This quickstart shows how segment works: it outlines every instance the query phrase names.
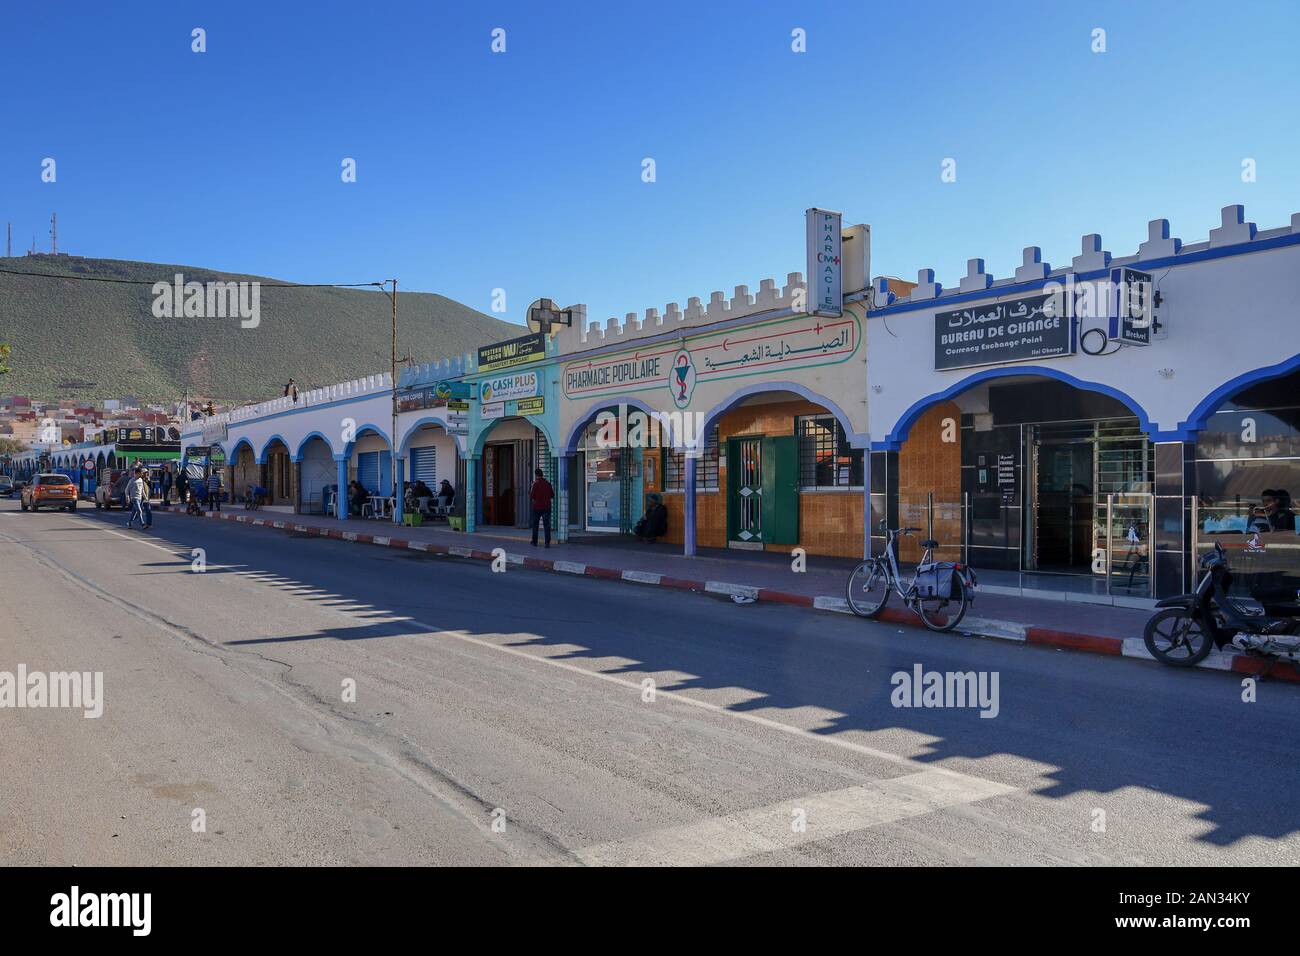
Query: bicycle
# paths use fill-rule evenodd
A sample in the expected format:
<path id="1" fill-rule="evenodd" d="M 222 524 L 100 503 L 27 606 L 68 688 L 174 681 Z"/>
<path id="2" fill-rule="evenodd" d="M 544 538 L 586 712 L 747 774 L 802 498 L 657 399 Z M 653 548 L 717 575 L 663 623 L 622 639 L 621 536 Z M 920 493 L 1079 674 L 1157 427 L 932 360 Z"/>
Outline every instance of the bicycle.
<path id="1" fill-rule="evenodd" d="M 879 525 L 887 538 L 884 553 L 866 560 L 857 566 L 849 577 L 846 588 L 848 605 L 856 615 L 868 618 L 876 618 L 887 604 L 891 590 L 899 596 L 907 607 L 917 613 L 927 628 L 940 632 L 950 632 L 961 622 L 973 600 L 973 593 L 977 586 L 973 570 L 964 565 L 933 561 L 932 553 L 940 542 L 930 539 L 919 541 L 925 552 L 910 581 L 905 586 L 895 558 L 896 543 L 899 535 L 911 535 L 923 530 L 919 528 L 887 529 L 883 520 Z"/>

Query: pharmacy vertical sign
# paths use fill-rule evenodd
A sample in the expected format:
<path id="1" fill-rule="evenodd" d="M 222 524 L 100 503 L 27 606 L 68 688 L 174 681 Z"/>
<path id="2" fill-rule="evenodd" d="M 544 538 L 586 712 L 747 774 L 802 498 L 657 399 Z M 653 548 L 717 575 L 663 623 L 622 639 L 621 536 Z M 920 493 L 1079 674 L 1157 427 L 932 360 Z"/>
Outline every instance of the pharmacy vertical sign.
<path id="1" fill-rule="evenodd" d="M 839 317 L 842 313 L 842 260 L 841 213 L 816 208 L 806 210 L 807 260 L 807 278 L 810 303 L 809 313 L 816 316 Z"/>

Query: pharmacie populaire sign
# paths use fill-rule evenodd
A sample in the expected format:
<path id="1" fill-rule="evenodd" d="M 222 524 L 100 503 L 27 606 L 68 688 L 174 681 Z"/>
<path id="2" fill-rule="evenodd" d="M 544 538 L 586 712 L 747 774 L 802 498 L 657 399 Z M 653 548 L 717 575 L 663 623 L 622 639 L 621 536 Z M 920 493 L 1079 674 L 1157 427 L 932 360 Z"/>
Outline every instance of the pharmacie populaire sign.
<path id="1" fill-rule="evenodd" d="M 491 402 L 535 396 L 539 394 L 541 378 L 537 371 L 528 371 L 499 376 L 483 380 L 480 384 L 480 394 L 482 402 Z"/>
<path id="2" fill-rule="evenodd" d="M 545 335 L 539 332 L 487 346 L 478 349 L 478 372 L 486 372 L 513 367 L 543 360 L 545 356 Z"/>
<path id="3" fill-rule="evenodd" d="M 849 313 L 837 320 L 828 320 L 802 315 L 690 338 L 683 347 L 675 343 L 624 352 L 596 359 L 574 361 L 563 366 L 562 387 L 565 398 L 572 400 L 666 389 L 677 409 L 688 406 L 697 383 L 764 374 L 783 374 L 796 369 L 846 362 L 858 349 L 861 337 L 858 319 Z"/>
<path id="4" fill-rule="evenodd" d="M 936 313 L 935 318 L 935 370 L 942 370 L 1068 355 L 1077 352 L 1077 342 L 1074 323 L 1068 316 L 1059 314 L 1059 296 L 1045 294 L 997 302 L 985 302 L 962 309 Z"/>
<path id="5" fill-rule="evenodd" d="M 806 210 L 806 231 L 808 310 L 813 315 L 838 318 L 842 313 L 842 256 L 841 213 L 815 208 Z"/>

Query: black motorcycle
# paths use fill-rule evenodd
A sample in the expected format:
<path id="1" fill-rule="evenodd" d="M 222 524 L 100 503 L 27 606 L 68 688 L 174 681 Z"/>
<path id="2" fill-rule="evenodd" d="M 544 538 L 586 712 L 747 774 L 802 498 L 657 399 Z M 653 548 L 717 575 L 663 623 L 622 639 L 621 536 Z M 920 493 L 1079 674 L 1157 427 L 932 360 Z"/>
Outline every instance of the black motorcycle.
<path id="1" fill-rule="evenodd" d="M 1300 593 L 1293 591 L 1252 592 L 1253 600 L 1229 596 L 1233 576 L 1223 549 L 1216 541 L 1214 550 L 1201 557 L 1199 565 L 1204 573 L 1193 593 L 1157 601 L 1158 611 L 1147 622 L 1144 632 L 1145 645 L 1157 661 L 1174 666 L 1193 666 L 1205 659 L 1213 647 L 1223 649 L 1226 645 L 1242 653 L 1270 659 L 1265 676 L 1278 660 L 1300 662 Z"/>

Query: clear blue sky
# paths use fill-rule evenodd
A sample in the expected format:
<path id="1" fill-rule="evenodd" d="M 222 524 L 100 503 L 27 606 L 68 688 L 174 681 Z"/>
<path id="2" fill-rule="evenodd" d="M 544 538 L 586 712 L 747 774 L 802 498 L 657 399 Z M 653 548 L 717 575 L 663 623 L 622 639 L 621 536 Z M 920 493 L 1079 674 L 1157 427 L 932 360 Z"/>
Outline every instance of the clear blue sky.
<path id="1" fill-rule="evenodd" d="M 14 222 L 15 249 L 48 248 L 48 216 L 58 211 L 61 249 L 81 255 L 191 264 L 307 282 L 355 282 L 397 276 L 406 290 L 437 291 L 489 312 L 493 288 L 505 288 L 511 321 L 538 295 L 588 303 L 594 320 L 803 270 L 803 209 L 821 205 L 873 226 L 873 273 L 910 277 L 927 265 L 953 286 L 976 255 L 999 277 L 1018 266 L 1023 245 L 1039 244 L 1052 264 L 1068 263 L 1084 233 L 1097 231 L 1115 255 L 1134 252 L 1150 218 L 1167 217 L 1184 241 L 1205 238 L 1222 205 L 1241 201 L 1261 228 L 1282 225 L 1300 206 L 1299 3 L 967 3 L 397 3 L 137 2 L 5 3 L 0 10 L 0 222 Z M 209 52 L 192 54 L 190 30 L 205 27 Z M 357 159 L 358 183 L 340 182 L 342 158 Z M 57 159 L 58 183 L 40 183 L 40 162 Z M 791 29 L 806 29 L 808 53 L 791 53 Z M 505 55 L 488 48 L 494 27 L 508 31 Z M 1090 50 L 1095 26 L 1107 30 L 1107 53 Z M 641 160 L 656 160 L 657 183 L 641 182 Z M 957 182 L 940 182 L 940 163 L 957 160 Z M 1241 182 L 1241 162 L 1257 161 L 1258 182 Z"/>

